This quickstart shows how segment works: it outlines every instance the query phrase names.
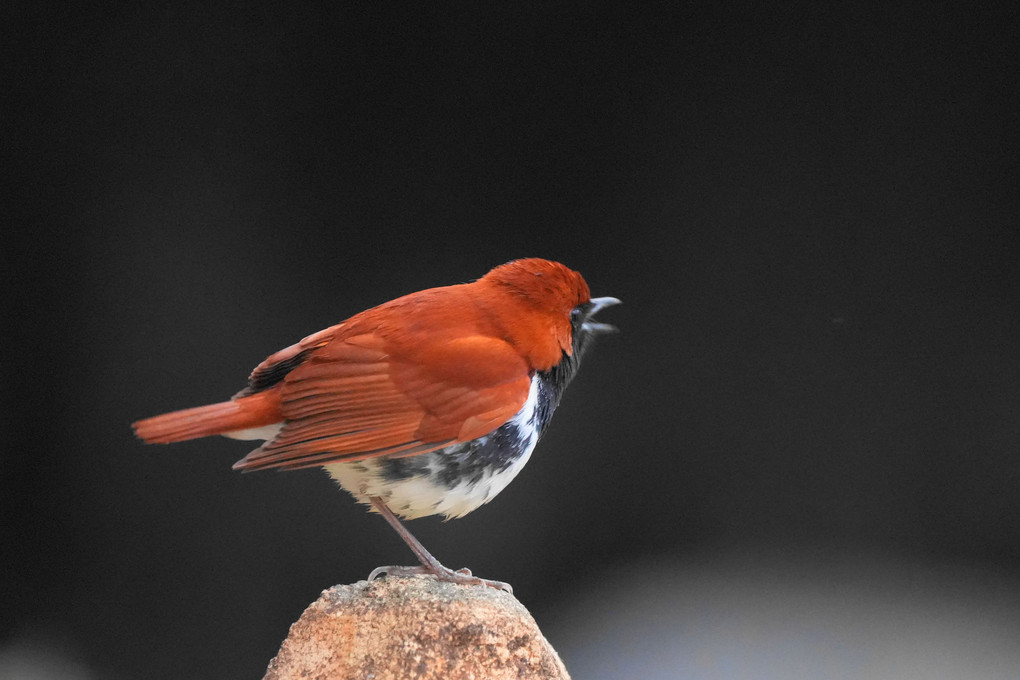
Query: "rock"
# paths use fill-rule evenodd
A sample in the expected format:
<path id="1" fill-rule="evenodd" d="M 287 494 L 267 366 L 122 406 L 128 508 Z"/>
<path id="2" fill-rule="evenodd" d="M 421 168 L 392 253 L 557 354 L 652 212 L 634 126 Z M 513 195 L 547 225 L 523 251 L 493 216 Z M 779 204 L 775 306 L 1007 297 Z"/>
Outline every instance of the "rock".
<path id="1" fill-rule="evenodd" d="M 565 668 L 529 613 L 512 595 L 488 587 L 458 585 L 425 576 L 381 579 L 330 588 L 311 604 L 293 625 L 276 658 L 270 663 L 264 680 L 329 679 L 352 678 L 376 680 L 422 680 L 543 679 L 570 680 Z"/>

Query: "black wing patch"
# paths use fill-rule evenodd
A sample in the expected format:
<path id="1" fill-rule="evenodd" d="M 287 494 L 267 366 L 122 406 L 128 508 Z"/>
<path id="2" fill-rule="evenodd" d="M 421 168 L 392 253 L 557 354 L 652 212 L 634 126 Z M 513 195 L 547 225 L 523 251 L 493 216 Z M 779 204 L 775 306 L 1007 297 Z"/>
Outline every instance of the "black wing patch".
<path id="1" fill-rule="evenodd" d="M 255 371 L 249 378 L 247 387 L 236 395 L 235 398 L 252 395 L 270 388 L 281 382 L 291 371 L 304 362 L 310 352 L 317 348 L 317 346 L 302 350 L 293 356 L 278 362 L 264 369 Z"/>

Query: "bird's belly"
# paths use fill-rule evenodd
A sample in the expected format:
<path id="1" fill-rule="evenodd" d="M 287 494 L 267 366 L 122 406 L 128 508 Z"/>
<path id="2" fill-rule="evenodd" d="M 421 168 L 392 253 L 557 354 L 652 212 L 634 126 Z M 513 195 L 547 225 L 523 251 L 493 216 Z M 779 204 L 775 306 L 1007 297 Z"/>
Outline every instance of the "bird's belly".
<path id="1" fill-rule="evenodd" d="M 472 441 L 454 445 L 429 453 L 403 457 L 382 457 L 347 463 L 332 463 L 324 466 L 333 478 L 360 502 L 369 504 L 372 496 L 383 498 L 394 513 L 408 519 L 440 514 L 450 518 L 463 516 L 491 500 L 513 480 L 527 462 L 537 442 L 544 423 L 538 412 L 540 381 L 536 378 L 532 383 L 528 399 L 518 414 L 491 433 Z"/>
<path id="2" fill-rule="evenodd" d="M 376 496 L 383 499 L 395 514 L 408 519 L 438 514 L 451 518 L 464 516 L 492 499 L 506 487 L 525 465 L 533 448 L 532 444 L 505 468 L 483 465 L 468 465 L 469 470 L 461 471 L 450 467 L 447 453 L 443 450 L 404 459 L 373 459 L 352 463 L 333 463 L 325 466 L 330 475 L 360 502 L 369 504 L 369 497 Z"/>

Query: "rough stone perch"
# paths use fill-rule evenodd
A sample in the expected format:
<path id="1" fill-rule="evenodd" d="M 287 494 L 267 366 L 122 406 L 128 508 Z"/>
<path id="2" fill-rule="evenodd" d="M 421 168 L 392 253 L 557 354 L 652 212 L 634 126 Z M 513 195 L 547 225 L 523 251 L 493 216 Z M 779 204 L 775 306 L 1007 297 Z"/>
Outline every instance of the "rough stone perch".
<path id="1" fill-rule="evenodd" d="M 295 621 L 277 656 L 270 663 L 264 680 L 363 678 L 377 680 L 401 679 L 446 680 L 520 678 L 570 680 L 565 668 L 527 610 L 510 594 L 482 586 L 461 586 L 427 577 L 388 578 L 329 588 Z"/>

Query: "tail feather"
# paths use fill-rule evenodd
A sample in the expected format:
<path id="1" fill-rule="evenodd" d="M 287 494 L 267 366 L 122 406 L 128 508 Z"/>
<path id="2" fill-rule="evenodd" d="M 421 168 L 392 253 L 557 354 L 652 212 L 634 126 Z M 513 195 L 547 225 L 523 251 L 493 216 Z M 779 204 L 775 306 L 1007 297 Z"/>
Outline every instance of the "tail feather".
<path id="1" fill-rule="evenodd" d="M 220 403 L 177 411 L 138 421 L 132 424 L 136 436 L 148 443 L 170 443 L 271 425 L 284 420 L 280 411 L 280 400 L 275 391 L 266 391 Z"/>

